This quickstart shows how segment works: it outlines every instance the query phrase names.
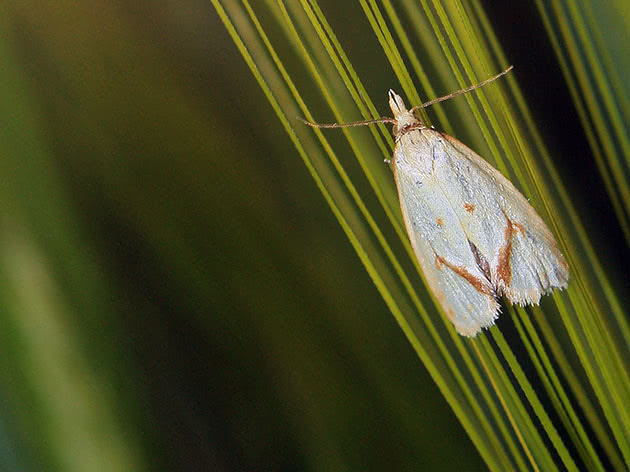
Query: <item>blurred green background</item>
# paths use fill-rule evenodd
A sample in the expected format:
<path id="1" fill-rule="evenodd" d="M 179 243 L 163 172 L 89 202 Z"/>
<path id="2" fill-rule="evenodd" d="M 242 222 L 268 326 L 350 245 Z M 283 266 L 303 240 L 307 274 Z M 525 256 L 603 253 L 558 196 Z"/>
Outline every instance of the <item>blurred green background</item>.
<path id="1" fill-rule="evenodd" d="M 94 471 L 131 470 L 486 470 L 481 458 L 397 326 L 208 1 L 11 0 L 0 6 L 0 202 L 0 467 L 5 470 Z M 561 104 L 571 107 L 533 7 L 522 6 L 520 11 L 489 11 L 540 117 Z M 391 88 L 391 75 L 356 38 L 368 33 L 365 18 L 354 17 L 351 2 L 324 2 L 332 22 L 346 23 L 341 35 L 375 91 Z M 566 112 L 561 131 L 550 139 L 557 152 L 569 153 L 584 146 L 577 119 Z M 597 223 L 615 221 L 602 190 L 593 192 L 586 213 L 597 213 Z M 576 175 L 597 171 L 576 152 L 574 161 L 558 164 Z M 619 238 L 613 223 L 606 251 L 613 252 Z M 574 136 L 570 144 L 561 144 L 564 136 Z"/>

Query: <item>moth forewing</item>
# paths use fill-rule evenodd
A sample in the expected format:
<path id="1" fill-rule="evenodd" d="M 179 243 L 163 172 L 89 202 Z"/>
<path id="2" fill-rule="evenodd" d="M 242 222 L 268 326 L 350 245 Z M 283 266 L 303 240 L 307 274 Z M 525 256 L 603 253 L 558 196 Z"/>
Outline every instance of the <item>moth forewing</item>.
<path id="1" fill-rule="evenodd" d="M 483 327 L 491 326 L 496 318 L 499 306 L 494 296 L 494 291 L 483 272 L 476 263 L 474 255 L 463 232 L 457 230 L 458 221 L 457 216 L 446 202 L 441 186 L 433 178 L 426 178 L 426 170 L 399 154 L 395 150 L 393 163 L 403 216 L 409 237 L 417 259 L 429 286 L 445 313 L 454 324 L 458 332 L 463 335 L 473 336 Z"/>
<path id="2" fill-rule="evenodd" d="M 481 230 L 473 233 L 488 246 L 478 248 L 489 258 L 491 278 L 496 284 L 497 294 L 506 296 L 510 302 L 519 304 L 538 303 L 541 295 L 547 293 L 555 287 L 564 288 L 568 282 L 568 267 L 551 232 L 527 200 L 514 186 L 511 182 L 479 156 L 459 141 L 451 137 L 443 135 L 451 146 L 453 155 L 461 157 L 457 161 L 465 162 L 463 167 L 455 165 L 458 182 L 472 181 L 474 185 L 464 185 L 466 191 L 459 194 L 471 201 L 460 201 L 459 206 L 464 206 L 465 212 L 462 217 L 465 229 L 472 235 L 471 226 L 479 225 L 480 221 L 486 222 L 495 221 L 493 225 L 483 224 Z"/>

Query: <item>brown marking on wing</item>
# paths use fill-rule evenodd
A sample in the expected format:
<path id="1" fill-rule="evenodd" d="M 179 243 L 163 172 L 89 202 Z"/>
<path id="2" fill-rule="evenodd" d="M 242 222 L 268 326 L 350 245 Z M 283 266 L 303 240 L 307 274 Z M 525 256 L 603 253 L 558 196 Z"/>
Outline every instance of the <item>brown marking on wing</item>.
<path id="1" fill-rule="evenodd" d="M 492 288 L 487 285 L 480 279 L 476 277 L 466 270 L 466 268 L 452 265 L 442 257 L 436 254 L 435 264 L 439 271 L 441 270 L 441 266 L 444 265 L 451 269 L 454 272 L 466 280 L 479 292 L 488 295 L 494 296 Z"/>
<path id="2" fill-rule="evenodd" d="M 568 264 L 564 258 L 564 256 L 560 252 L 558 248 L 558 260 L 563 267 L 565 271 L 568 271 L 569 267 Z M 557 244 L 556 247 L 557 249 Z"/>
<path id="3" fill-rule="evenodd" d="M 468 240 L 469 246 L 471 250 L 476 261 L 477 265 L 484 274 L 487 280 L 491 282 L 491 276 L 490 265 L 488 261 L 474 243 Z"/>
<path id="4" fill-rule="evenodd" d="M 526 232 L 524 226 L 518 223 L 514 222 L 512 222 L 513 227 L 515 228 L 515 232 L 518 231 L 522 233 Z"/>
<path id="5" fill-rule="evenodd" d="M 474 204 L 470 203 L 464 203 L 464 207 L 467 212 L 472 213 L 474 212 L 475 208 L 476 208 Z"/>
<path id="6" fill-rule="evenodd" d="M 435 265 L 438 270 L 441 270 L 442 266 L 443 261 L 444 262 L 443 258 L 442 258 L 436 254 L 435 261 L 434 260 Z"/>
<path id="7" fill-rule="evenodd" d="M 442 226 L 444 225 L 443 219 L 439 217 L 436 220 L 437 225 L 441 227 Z"/>
<path id="8" fill-rule="evenodd" d="M 512 236 L 515 232 L 514 226 L 510 219 L 506 215 L 507 225 L 504 232 L 505 245 L 499 249 L 499 257 L 497 271 L 498 280 L 502 280 L 507 288 L 510 286 L 512 274 L 511 269 Z"/>

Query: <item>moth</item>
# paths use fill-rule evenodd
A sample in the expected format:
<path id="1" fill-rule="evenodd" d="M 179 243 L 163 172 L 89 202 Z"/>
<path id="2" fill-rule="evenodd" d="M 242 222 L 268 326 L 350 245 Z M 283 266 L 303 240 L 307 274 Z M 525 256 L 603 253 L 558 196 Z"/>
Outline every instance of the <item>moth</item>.
<path id="1" fill-rule="evenodd" d="M 353 123 L 323 125 L 307 122 L 309 126 L 322 127 L 357 126 L 380 122 L 392 123 L 395 147 L 390 163 L 398 192 L 402 214 L 412 247 L 430 289 L 459 334 L 471 337 L 494 324 L 500 312 L 499 297 L 504 296 L 514 305 L 538 304 L 541 297 L 556 288 L 563 289 L 568 286 L 569 273 L 568 266 L 550 230 L 526 199 L 509 180 L 472 150 L 456 139 L 429 127 L 413 114 L 416 110 L 483 86 L 510 71 L 511 67 L 501 73 L 481 83 L 408 109 L 400 96 L 389 90 L 389 105 L 394 117 Z"/>

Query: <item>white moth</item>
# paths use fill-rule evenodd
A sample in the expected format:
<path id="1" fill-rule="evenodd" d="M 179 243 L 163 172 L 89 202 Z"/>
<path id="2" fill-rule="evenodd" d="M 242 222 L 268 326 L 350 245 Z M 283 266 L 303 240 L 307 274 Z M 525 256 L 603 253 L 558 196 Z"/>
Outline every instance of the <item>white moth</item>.
<path id="1" fill-rule="evenodd" d="M 497 297 L 504 296 L 513 304 L 538 304 L 541 296 L 556 288 L 566 288 L 568 283 L 568 267 L 551 232 L 522 194 L 500 173 L 473 151 L 454 138 L 428 127 L 413 115 L 414 110 L 480 87 L 508 72 L 511 67 L 502 73 L 479 84 L 408 110 L 400 96 L 389 90 L 389 104 L 394 118 L 347 124 L 353 126 L 382 121 L 393 123 L 395 147 L 391 164 L 398 192 L 402 212 L 410 241 L 428 284 L 443 310 L 461 335 L 472 336 L 493 325 L 500 311 Z M 328 127 L 347 126 L 343 125 L 322 125 Z"/>

